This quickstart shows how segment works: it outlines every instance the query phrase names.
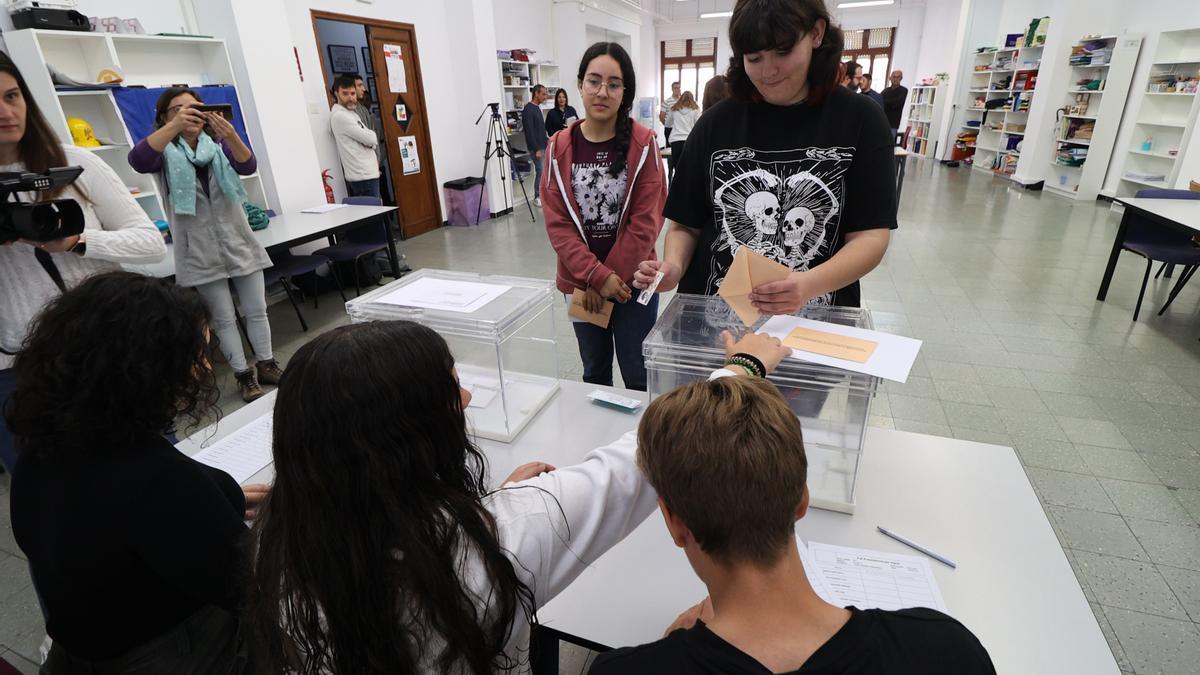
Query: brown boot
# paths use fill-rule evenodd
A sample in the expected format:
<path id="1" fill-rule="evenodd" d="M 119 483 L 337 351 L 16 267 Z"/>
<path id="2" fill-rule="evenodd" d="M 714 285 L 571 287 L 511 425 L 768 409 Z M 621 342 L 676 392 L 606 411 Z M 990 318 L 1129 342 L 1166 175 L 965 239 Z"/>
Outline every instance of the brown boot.
<path id="1" fill-rule="evenodd" d="M 259 383 L 265 385 L 278 385 L 283 374 L 283 370 L 279 366 L 276 360 L 273 359 L 268 361 L 260 361 L 256 363 L 257 378 Z"/>
<path id="2" fill-rule="evenodd" d="M 249 369 L 234 375 L 240 392 L 244 401 L 248 403 L 253 401 L 265 395 L 257 380 L 254 369 Z"/>

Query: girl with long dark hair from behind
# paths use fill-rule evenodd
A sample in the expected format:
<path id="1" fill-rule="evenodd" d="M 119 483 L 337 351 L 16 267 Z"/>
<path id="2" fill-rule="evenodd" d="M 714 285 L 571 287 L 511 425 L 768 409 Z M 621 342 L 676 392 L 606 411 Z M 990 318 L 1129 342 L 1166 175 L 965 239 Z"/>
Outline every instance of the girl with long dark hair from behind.
<path id="1" fill-rule="evenodd" d="M 569 298 L 575 290 L 583 292 L 582 304 L 588 312 L 601 312 L 606 302 L 615 302 L 606 328 L 571 318 L 584 368 L 584 382 L 612 386 L 614 349 L 625 387 L 645 391 L 646 375 L 641 346 L 657 317 L 657 296 L 645 305 L 633 301 L 629 285 L 640 261 L 655 257 L 654 246 L 663 223 L 662 212 L 667 183 L 653 131 L 638 124 L 629 115 L 637 94 L 635 72 L 628 53 L 617 43 L 603 42 L 592 45 L 582 57 L 576 78 L 584 105 L 584 119 L 558 134 L 549 145 L 543 190 L 546 231 L 558 257 L 556 287 Z"/>
<path id="2" fill-rule="evenodd" d="M 111 272 L 92 277 L 55 299 L 36 319 L 14 365 L 16 384 L 6 418 L 22 452 L 10 485 L 14 539 L 27 557 L 53 644 L 41 672 L 46 675 L 109 673 L 227 675 L 256 672 L 240 616 L 249 571 L 244 520 L 251 517 L 267 486 L 239 486 L 228 474 L 190 459 L 164 439 L 161 432 L 181 417 L 196 426 L 215 406 L 219 396 L 210 364 L 209 311 L 198 293 L 167 281 L 128 272 Z"/>
<path id="3" fill-rule="evenodd" d="M 459 386 L 453 358 L 443 338 L 427 327 L 403 321 L 356 324 L 335 329 L 304 345 L 292 358 L 277 393 L 273 445 L 276 479 L 255 526 L 253 617 L 274 669 L 307 673 L 464 673 L 474 675 L 527 670 L 529 632 L 537 610 L 651 513 L 656 500 L 634 465 L 635 439 L 632 433 L 591 453 L 580 465 L 557 469 L 538 462 L 519 467 L 498 490 L 492 492 L 483 456 L 467 432 L 465 412 L 471 394 Z"/>

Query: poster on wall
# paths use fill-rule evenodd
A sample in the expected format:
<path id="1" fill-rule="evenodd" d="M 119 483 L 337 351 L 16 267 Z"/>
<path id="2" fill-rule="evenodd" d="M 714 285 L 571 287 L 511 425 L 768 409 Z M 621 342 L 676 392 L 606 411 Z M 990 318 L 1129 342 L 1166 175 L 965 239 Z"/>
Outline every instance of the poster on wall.
<path id="1" fill-rule="evenodd" d="M 403 136 L 398 138 L 403 171 L 403 175 L 410 175 L 420 173 L 420 161 L 417 149 L 417 144 L 415 136 Z"/>
<path id="2" fill-rule="evenodd" d="M 397 122 L 403 124 L 408 121 L 408 115 L 406 105 L 402 104 L 395 104 L 395 118 Z"/>
<path id="3" fill-rule="evenodd" d="M 389 90 L 393 93 L 403 94 L 407 92 L 406 72 L 401 52 L 401 45 L 384 44 L 384 50 L 385 60 L 387 71 Z"/>
<path id="4" fill-rule="evenodd" d="M 357 51 L 353 46 L 329 44 L 327 48 L 331 69 L 334 74 L 358 74 L 358 68 Z"/>

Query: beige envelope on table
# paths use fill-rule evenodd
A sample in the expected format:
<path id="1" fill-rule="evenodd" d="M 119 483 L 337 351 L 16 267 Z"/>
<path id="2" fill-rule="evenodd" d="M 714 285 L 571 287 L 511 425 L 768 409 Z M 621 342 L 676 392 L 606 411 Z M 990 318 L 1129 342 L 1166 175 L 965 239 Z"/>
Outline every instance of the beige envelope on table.
<path id="1" fill-rule="evenodd" d="M 612 301 L 605 301 L 600 312 L 596 313 L 589 312 L 583 305 L 584 291 L 574 289 L 568 308 L 568 316 L 605 328 L 609 325 L 614 305 Z"/>
<path id="2" fill-rule="evenodd" d="M 740 246 L 717 292 L 747 326 L 752 326 L 762 314 L 750 303 L 749 295 L 755 287 L 763 284 L 786 279 L 792 271 L 786 266 L 771 260 L 745 246 Z"/>

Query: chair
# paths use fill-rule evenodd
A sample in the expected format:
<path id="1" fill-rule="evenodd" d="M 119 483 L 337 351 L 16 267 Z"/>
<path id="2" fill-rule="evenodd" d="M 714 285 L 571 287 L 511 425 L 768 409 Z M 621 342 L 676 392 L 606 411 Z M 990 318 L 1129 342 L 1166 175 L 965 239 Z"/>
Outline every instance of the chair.
<path id="1" fill-rule="evenodd" d="M 896 144 L 900 147 L 907 149 L 908 145 L 908 141 L 912 130 L 911 124 L 905 128 L 903 132 L 898 132 L 899 142 Z"/>
<path id="2" fill-rule="evenodd" d="M 356 296 L 362 294 L 358 266 L 358 262 L 362 257 L 382 251 L 389 252 L 385 218 L 382 217 L 355 228 L 346 231 L 336 244 L 315 251 L 313 255 L 325 257 L 333 263 L 353 261 Z M 373 206 L 382 206 L 382 201 L 379 197 L 362 196 L 343 198 L 343 204 Z"/>
<path id="3" fill-rule="evenodd" d="M 267 251 L 274 265 L 264 271 L 264 280 L 267 286 L 279 280 L 298 317 L 303 331 L 308 331 L 308 325 L 295 298 L 292 288 L 292 278 L 307 273 L 314 273 L 313 284 L 314 308 L 318 307 L 318 292 L 316 272 L 323 265 L 330 264 L 331 274 L 342 298 L 343 302 L 347 301 L 341 282 L 328 258 L 318 255 L 296 256 L 286 249 L 274 251 Z"/>
<path id="4" fill-rule="evenodd" d="M 1171 265 L 1182 265 L 1185 269 L 1159 315 L 1164 311 L 1190 277 L 1194 267 L 1200 265 L 1200 248 L 1194 245 L 1190 234 L 1183 233 L 1127 210 L 1123 217 L 1128 219 L 1126 232 L 1121 248 L 1143 256 L 1147 262 L 1146 269 L 1132 320 L 1137 320 L 1154 261 L 1158 261 Z M 1142 189 L 1134 195 L 1138 198 L 1167 199 L 1200 199 L 1200 194 L 1184 190 L 1162 189 Z"/>

